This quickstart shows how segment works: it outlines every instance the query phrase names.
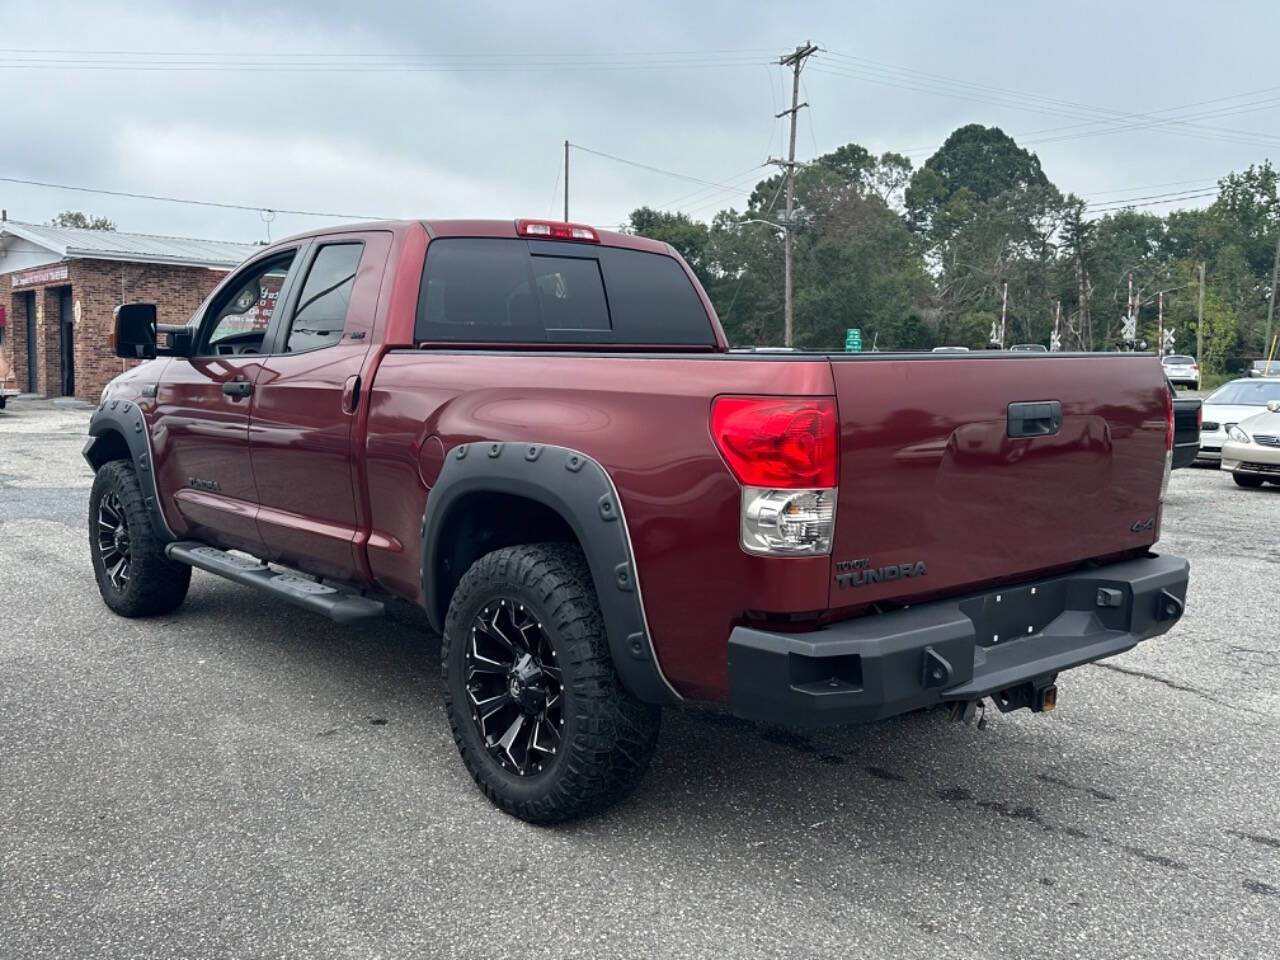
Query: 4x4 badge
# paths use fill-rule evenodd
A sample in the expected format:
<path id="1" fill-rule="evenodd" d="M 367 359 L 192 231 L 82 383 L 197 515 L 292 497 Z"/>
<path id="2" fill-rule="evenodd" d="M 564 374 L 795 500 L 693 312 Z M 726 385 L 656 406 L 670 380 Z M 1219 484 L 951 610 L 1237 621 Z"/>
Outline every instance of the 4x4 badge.
<path id="1" fill-rule="evenodd" d="M 1132 532 L 1137 533 L 1152 530 L 1154 527 L 1154 515 L 1144 520 L 1139 520 L 1134 522 L 1131 527 Z"/>

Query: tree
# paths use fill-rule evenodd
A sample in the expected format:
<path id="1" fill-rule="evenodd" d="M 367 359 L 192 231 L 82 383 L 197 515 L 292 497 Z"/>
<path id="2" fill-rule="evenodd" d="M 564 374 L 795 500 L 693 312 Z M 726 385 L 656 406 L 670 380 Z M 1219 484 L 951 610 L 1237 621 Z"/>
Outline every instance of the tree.
<path id="1" fill-rule="evenodd" d="M 47 225 L 51 226 L 109 231 L 117 230 L 115 223 L 108 218 L 89 214 L 79 211 L 63 211 L 55 216 Z"/>

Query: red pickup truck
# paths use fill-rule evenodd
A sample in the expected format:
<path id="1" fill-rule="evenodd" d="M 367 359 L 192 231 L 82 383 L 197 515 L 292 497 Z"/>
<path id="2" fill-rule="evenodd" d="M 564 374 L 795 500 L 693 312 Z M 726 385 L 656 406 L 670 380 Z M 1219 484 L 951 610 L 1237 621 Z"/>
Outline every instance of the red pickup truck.
<path id="1" fill-rule="evenodd" d="M 393 596 L 419 604 L 441 635 L 446 710 L 463 760 L 484 792 L 504 810 L 534 822 L 554 822 L 599 811 L 636 785 L 654 750 L 662 704 L 719 702 L 740 716 L 793 725 L 861 722 L 946 703 L 962 716 L 987 697 L 1001 710 L 1053 708 L 1058 674 L 1165 632 L 1182 616 L 1189 564 L 1154 552 L 1172 441 L 1171 405 L 1158 360 L 1150 356 L 1013 353 L 833 355 L 730 350 L 705 292 L 667 244 L 568 223 L 525 221 L 384 222 L 319 231 L 270 245 L 232 273 L 185 325 L 158 325 L 154 306 L 128 303 L 116 311 L 116 353 L 149 360 L 121 375 L 103 393 L 84 453 L 96 474 L 90 502 L 90 555 L 105 604 L 124 617 L 169 613 L 183 601 L 194 566 L 344 622 L 380 614 Z"/>

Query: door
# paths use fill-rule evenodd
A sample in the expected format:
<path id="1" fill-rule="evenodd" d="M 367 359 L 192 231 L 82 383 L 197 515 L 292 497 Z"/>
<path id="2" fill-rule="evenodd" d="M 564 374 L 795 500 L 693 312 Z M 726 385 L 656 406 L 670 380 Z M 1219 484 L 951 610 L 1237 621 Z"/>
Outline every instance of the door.
<path id="1" fill-rule="evenodd" d="M 60 366 L 61 392 L 63 396 L 75 396 L 74 348 L 75 344 L 72 289 L 69 287 L 59 288 Z"/>
<path id="2" fill-rule="evenodd" d="M 256 553 L 261 544 L 256 523 L 257 495 L 249 453 L 249 422 L 253 388 L 260 374 L 268 329 L 282 297 L 286 297 L 304 246 L 272 251 L 240 269 L 219 287 L 198 317 L 192 358 L 174 360 L 164 367 L 158 388 L 151 435 L 159 488 L 177 535 Z"/>
<path id="3" fill-rule="evenodd" d="M 391 243 L 390 232 L 363 232 L 330 236 L 315 241 L 304 258 L 295 288 L 269 334 L 270 355 L 263 358 L 254 391 L 250 436 L 251 461 L 259 495 L 258 528 L 267 557 L 315 574 L 346 580 L 357 579 L 356 538 L 361 525 L 353 425 L 362 400 L 361 377 L 370 346 L 383 273 Z"/>
<path id="4" fill-rule="evenodd" d="M 36 308 L 35 295 L 34 291 L 28 291 L 22 294 L 24 301 L 26 320 L 27 367 L 28 371 L 27 387 L 29 393 L 39 393 Z"/>

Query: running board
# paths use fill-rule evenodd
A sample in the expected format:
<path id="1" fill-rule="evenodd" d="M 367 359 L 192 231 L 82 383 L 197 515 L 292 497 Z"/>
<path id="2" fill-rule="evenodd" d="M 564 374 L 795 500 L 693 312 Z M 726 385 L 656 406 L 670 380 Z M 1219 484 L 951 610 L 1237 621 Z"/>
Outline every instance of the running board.
<path id="1" fill-rule="evenodd" d="M 385 612 L 383 603 L 360 594 L 349 588 L 319 582 L 300 576 L 275 571 L 259 560 L 229 553 L 196 541 L 178 541 L 169 543 L 164 550 L 168 557 L 244 585 L 254 587 L 295 605 L 322 614 L 339 623 L 349 623 L 358 620 L 382 616 Z"/>

